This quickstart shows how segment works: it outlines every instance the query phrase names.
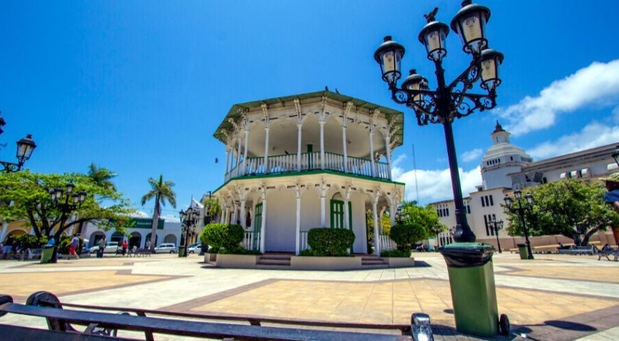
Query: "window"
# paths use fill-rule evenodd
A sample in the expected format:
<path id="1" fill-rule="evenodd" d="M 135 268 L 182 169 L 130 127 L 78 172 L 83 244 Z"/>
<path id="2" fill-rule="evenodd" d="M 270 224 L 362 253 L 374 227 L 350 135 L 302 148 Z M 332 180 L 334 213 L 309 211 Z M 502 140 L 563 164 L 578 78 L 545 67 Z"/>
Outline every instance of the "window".
<path id="1" fill-rule="evenodd" d="M 480 196 L 481 202 L 482 207 L 485 207 L 485 203 L 483 195 L 481 198 Z"/>
<path id="2" fill-rule="evenodd" d="M 489 236 L 490 234 L 489 230 L 488 217 L 487 215 L 484 215 L 484 222 L 486 231 L 486 235 Z"/>
<path id="3" fill-rule="evenodd" d="M 445 208 L 445 215 L 448 216 L 449 216 L 449 209 L 447 208 Z"/>
<path id="4" fill-rule="evenodd" d="M 490 206 L 493 206 L 494 205 L 493 200 L 493 196 L 491 195 L 489 196 L 490 202 Z"/>
<path id="5" fill-rule="evenodd" d="M 469 215 L 471 212 L 470 205 L 466 205 L 466 210 Z"/>

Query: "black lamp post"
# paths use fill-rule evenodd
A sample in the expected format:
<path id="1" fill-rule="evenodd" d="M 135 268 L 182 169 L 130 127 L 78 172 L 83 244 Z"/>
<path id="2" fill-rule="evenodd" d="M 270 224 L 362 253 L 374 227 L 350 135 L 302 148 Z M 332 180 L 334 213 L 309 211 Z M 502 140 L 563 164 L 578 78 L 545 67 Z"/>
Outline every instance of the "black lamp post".
<path id="1" fill-rule="evenodd" d="M 501 220 L 497 221 L 496 220 L 492 221 L 492 226 L 494 230 L 497 242 L 498 250 L 499 253 L 502 253 L 499 236 L 499 231 L 503 229 L 503 221 Z"/>
<path id="2" fill-rule="evenodd" d="M 526 218 L 525 216 L 527 211 L 531 211 L 534 203 L 534 199 L 532 195 L 528 192 L 524 197 L 523 201 L 522 194 L 520 190 L 516 190 L 514 193 L 514 198 L 505 195 L 504 200 L 507 208 L 510 212 L 515 213 L 517 212 L 519 216 L 522 223 L 523 231 L 527 248 L 528 259 L 534 259 L 530 243 L 527 226 L 526 225 Z M 516 206 L 513 199 L 518 205 Z"/>
<path id="3" fill-rule="evenodd" d="M 184 237 L 184 249 L 182 255 L 183 257 L 187 257 L 188 252 L 187 247 L 188 249 L 188 244 L 189 234 L 194 235 L 193 227 L 197 222 L 199 218 L 199 213 L 196 209 L 189 207 L 185 211 L 181 210 L 179 213 L 180 219 L 182 223 L 183 227 Z"/>
<path id="4" fill-rule="evenodd" d="M 33 151 L 36 147 L 36 145 L 32 139 L 32 135 L 28 134 L 25 138 L 20 139 L 17 143 L 17 154 L 16 152 L 17 163 L 14 163 L 6 161 L 0 161 L 0 163 L 3 167 L 3 172 L 15 172 L 20 171 L 22 166 L 31 156 Z M 2 127 L 7 123 L 0 114 L 0 134 L 3 132 Z"/>
<path id="5" fill-rule="evenodd" d="M 462 39 L 464 52 L 471 55 L 472 60 L 468 68 L 449 84 L 445 81 L 442 60 L 446 56 L 445 39 L 449 31 L 448 26 L 435 20 L 437 9 L 426 15 L 427 23 L 419 34 L 419 41 L 425 46 L 428 59 L 434 62 L 437 85 L 436 90 L 429 90 L 427 80 L 412 69 L 399 88 L 397 83 L 401 76 L 400 65 L 404 52 L 404 47 L 392 40 L 390 36 L 385 37 L 384 41 L 375 52 L 374 57 L 380 66 L 383 80 L 388 83 L 394 101 L 400 104 L 404 104 L 415 111 L 418 124 L 422 126 L 431 123 L 443 123 L 447 148 L 455 206 L 456 227 L 454 237 L 455 242 L 472 242 L 476 239 L 467 222 L 462 195 L 452 128 L 453 119 L 468 116 L 477 110 L 482 111 L 494 108 L 496 104 L 496 88 L 501 82 L 498 73 L 498 68 L 504 58 L 502 54 L 489 48 L 485 35 L 485 26 L 491 14 L 488 8 L 474 4 L 467 0 L 462 3 L 462 7 L 452 20 L 451 27 Z M 479 79 L 481 89 L 487 90 L 487 94 L 472 94 L 468 92 Z"/>
<path id="6" fill-rule="evenodd" d="M 617 146 L 612 155 L 613 158 L 619 167 L 619 146 Z"/>
<path id="7" fill-rule="evenodd" d="M 72 212 L 79 208 L 82 205 L 86 198 L 87 193 L 83 191 L 78 192 L 74 192 L 76 186 L 72 183 L 66 183 L 64 191 L 62 187 L 50 188 L 48 191 L 51 203 L 50 207 L 59 210 L 61 214 L 60 224 L 60 228 L 62 228 Z M 57 263 L 57 240 L 51 263 Z"/>

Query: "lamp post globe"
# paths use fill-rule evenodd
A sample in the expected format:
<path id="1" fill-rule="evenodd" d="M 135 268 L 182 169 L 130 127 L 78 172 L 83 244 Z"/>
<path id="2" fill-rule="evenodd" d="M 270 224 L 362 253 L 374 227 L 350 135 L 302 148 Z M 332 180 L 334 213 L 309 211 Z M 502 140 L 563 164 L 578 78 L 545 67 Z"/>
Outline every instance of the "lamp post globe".
<path id="1" fill-rule="evenodd" d="M 17 143 L 17 151 L 16 156 L 18 160 L 19 164 L 23 164 L 25 161 L 29 160 L 33 151 L 36 147 L 36 145 L 32 138 L 32 134 L 28 134 L 25 138 L 20 139 Z"/>
<path id="2" fill-rule="evenodd" d="M 445 24 L 434 20 L 434 16 L 431 15 L 427 17 L 428 23 L 423 27 L 418 37 L 419 41 L 425 46 L 427 53 L 427 58 L 432 61 L 439 62 L 446 56 L 447 52 L 445 43 L 445 39 L 449 32 L 449 27 Z"/>
<path id="3" fill-rule="evenodd" d="M 503 54 L 492 49 L 484 49 L 481 53 L 481 82 L 480 86 L 484 89 L 491 91 L 494 91 L 496 87 L 500 85 L 501 81 L 499 77 L 499 66 L 502 62 L 504 57 Z"/>
<path id="4" fill-rule="evenodd" d="M 456 14 L 451 22 L 451 27 L 453 31 L 459 35 L 462 41 L 464 52 L 471 54 L 479 54 L 483 49 L 487 47 L 487 41 L 485 37 L 485 27 L 490 17 L 490 10 L 486 7 L 475 4 L 472 4 L 472 0 L 466 0 L 462 2 L 462 7 Z"/>
<path id="5" fill-rule="evenodd" d="M 382 79 L 389 84 L 390 87 L 396 85 L 396 82 L 401 78 L 401 60 L 405 51 L 404 47 L 398 43 L 392 40 L 392 36 L 385 36 L 384 41 L 375 52 L 374 55 L 375 60 L 379 63 L 381 69 Z"/>

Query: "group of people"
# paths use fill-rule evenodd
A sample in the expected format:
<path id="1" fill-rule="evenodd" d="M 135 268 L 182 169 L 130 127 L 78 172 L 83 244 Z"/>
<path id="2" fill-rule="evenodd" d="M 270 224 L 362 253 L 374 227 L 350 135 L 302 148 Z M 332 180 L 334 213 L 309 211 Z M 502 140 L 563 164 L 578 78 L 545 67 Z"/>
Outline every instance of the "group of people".
<path id="1" fill-rule="evenodd" d="M 17 241 L 13 236 L 9 235 L 5 241 L 3 242 L 5 243 L 0 242 L 0 246 L 1 258 L 4 259 L 8 259 L 15 255 L 19 254 L 20 248 L 19 244 Z"/>

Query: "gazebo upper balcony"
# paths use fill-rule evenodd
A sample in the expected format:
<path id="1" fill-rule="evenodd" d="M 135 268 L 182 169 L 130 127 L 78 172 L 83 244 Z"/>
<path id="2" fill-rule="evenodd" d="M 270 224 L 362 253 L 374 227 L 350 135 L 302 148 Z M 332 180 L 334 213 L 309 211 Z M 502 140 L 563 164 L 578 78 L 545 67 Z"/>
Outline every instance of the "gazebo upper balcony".
<path id="1" fill-rule="evenodd" d="M 250 157 L 242 161 L 226 174 L 225 179 L 227 181 L 234 178 L 258 176 L 269 174 L 290 174 L 299 173 L 307 171 L 325 170 L 360 176 L 391 180 L 390 167 L 388 163 L 384 162 L 375 161 L 373 169 L 371 160 L 363 158 L 348 156 L 345 161 L 344 155 L 330 152 L 324 152 L 324 165 L 321 161 L 321 152 L 305 152 L 300 155 L 300 162 L 297 154 L 281 155 L 274 155 L 267 158 L 267 166 L 265 166 L 265 157 Z"/>
<path id="2" fill-rule="evenodd" d="M 226 145 L 225 179 L 272 174 L 283 174 L 319 170 L 325 170 L 381 179 L 391 179 L 391 151 L 403 142 L 403 114 L 397 111 L 336 93 L 322 91 L 245 103 L 234 105 L 216 131 L 214 136 Z"/>

